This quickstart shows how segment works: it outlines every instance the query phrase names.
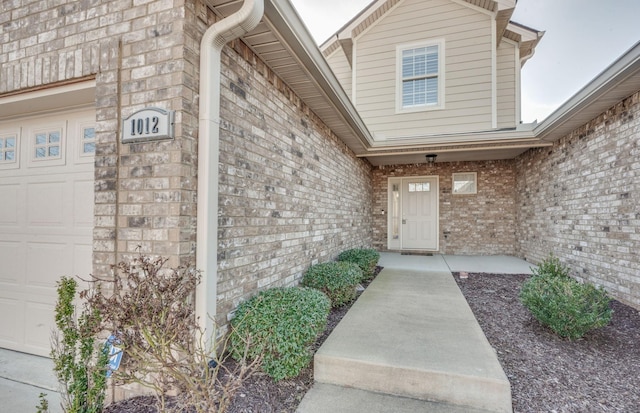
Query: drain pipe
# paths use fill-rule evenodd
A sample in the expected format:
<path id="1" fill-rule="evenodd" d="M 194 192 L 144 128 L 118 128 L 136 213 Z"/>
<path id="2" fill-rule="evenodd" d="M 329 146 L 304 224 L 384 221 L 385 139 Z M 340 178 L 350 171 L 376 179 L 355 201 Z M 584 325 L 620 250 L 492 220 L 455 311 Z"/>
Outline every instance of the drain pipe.
<path id="1" fill-rule="evenodd" d="M 215 338 L 213 320 L 216 314 L 217 292 L 217 254 L 218 232 L 218 172 L 220 113 L 221 52 L 227 43 L 245 34 L 257 26 L 263 16 L 264 8 L 264 0 L 245 0 L 241 8 L 235 13 L 209 27 L 202 38 L 200 50 L 200 84 L 199 117 L 198 162 L 196 268 L 202 272 L 202 279 L 196 291 L 195 309 L 200 325 L 207 333 L 208 337 Z"/>

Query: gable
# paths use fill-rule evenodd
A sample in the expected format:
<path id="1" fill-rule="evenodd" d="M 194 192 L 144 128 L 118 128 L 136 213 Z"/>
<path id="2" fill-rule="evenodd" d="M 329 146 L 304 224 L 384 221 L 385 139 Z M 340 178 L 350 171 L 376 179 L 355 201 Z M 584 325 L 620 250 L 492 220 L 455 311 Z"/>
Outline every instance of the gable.
<path id="1" fill-rule="evenodd" d="M 445 132 L 490 129 L 492 124 L 492 51 L 494 47 L 492 16 L 451 0 L 403 0 L 354 40 L 355 59 L 354 93 L 356 106 L 366 123 L 377 139 L 405 136 L 413 136 L 424 133 L 425 112 L 398 114 L 396 110 L 397 48 L 421 42 L 441 42 L 443 55 L 444 95 L 446 99 L 445 110 L 435 110 L 428 113 L 429 125 L 433 132 Z M 404 131 L 398 131 L 398 122 L 402 122 Z M 460 122 L 461 116 L 466 122 Z"/>

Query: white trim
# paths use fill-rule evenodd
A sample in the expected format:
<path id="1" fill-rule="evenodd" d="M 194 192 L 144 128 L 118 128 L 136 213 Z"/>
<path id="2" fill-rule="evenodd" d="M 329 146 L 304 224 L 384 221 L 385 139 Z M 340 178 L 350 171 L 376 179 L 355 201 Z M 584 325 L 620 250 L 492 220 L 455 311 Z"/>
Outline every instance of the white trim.
<path id="1" fill-rule="evenodd" d="M 0 121 L 8 120 L 17 118 L 21 119 L 28 115 L 39 115 L 51 113 L 58 113 L 62 107 L 66 110 L 85 108 L 95 109 L 95 90 L 96 84 L 95 80 L 90 80 L 81 82 L 59 86 L 42 89 L 0 97 Z"/>
<path id="2" fill-rule="evenodd" d="M 387 206 L 387 249 L 392 250 L 397 250 L 401 249 L 401 243 L 402 229 L 400 221 L 402 208 L 401 197 L 402 177 L 388 177 L 387 190 L 387 195 L 388 199 Z M 392 214 L 393 208 L 392 200 L 393 186 L 396 182 L 398 186 L 399 201 L 397 221 L 398 229 L 398 239 L 392 239 L 392 227 L 394 218 Z"/>
<path id="3" fill-rule="evenodd" d="M 28 167 L 44 167 L 65 165 L 66 161 L 67 143 L 67 121 L 54 121 L 45 123 L 33 125 L 26 130 L 24 141 L 24 149 L 27 151 Z M 49 142 L 42 145 L 36 144 L 36 137 L 40 134 L 45 134 L 48 140 L 51 132 L 59 132 L 59 140 L 56 145 L 50 145 Z M 48 148 L 57 146 L 59 151 L 57 156 L 51 156 L 47 154 L 43 157 L 39 158 L 36 154 L 36 148 L 39 146 L 48 152 Z"/>
<path id="4" fill-rule="evenodd" d="M 478 183 L 477 172 L 453 172 L 452 175 L 452 195 L 458 196 L 459 195 L 472 195 L 477 194 L 478 190 Z M 468 176 L 473 175 L 473 190 L 464 192 L 464 191 L 460 192 L 456 192 L 455 187 L 456 177 Z"/>
<path id="5" fill-rule="evenodd" d="M 20 127 L 14 127 L 14 128 L 2 130 L 0 128 L 0 139 L 15 138 L 15 146 L 13 149 L 14 155 L 14 159 L 10 161 L 0 160 L 0 170 L 11 169 L 17 169 L 20 167 L 21 149 L 21 143 L 22 139 L 21 134 L 22 132 Z M 4 150 L 0 148 L 0 157 L 4 158 Z"/>
<path id="6" fill-rule="evenodd" d="M 492 71 L 491 80 L 492 86 L 491 90 L 492 102 L 492 128 L 497 130 L 498 124 L 497 85 L 497 23 L 495 19 L 491 19 L 491 43 L 492 41 L 491 50 L 491 59 Z"/>
<path id="7" fill-rule="evenodd" d="M 419 176 L 387 177 L 387 189 L 388 199 L 387 206 L 388 210 L 387 225 L 387 250 L 427 251 L 434 252 L 439 251 L 440 231 L 440 190 L 439 175 L 423 175 Z M 421 179 L 435 179 L 436 209 L 436 221 L 435 230 L 436 244 L 435 249 L 421 248 L 405 248 L 402 244 L 403 235 L 402 231 L 403 227 L 401 223 L 403 207 L 402 198 L 403 185 L 406 180 L 418 180 Z M 399 183 L 399 192 L 400 196 L 399 209 L 399 238 L 397 242 L 393 243 L 391 239 L 391 227 L 392 223 L 391 206 L 391 200 L 392 184 L 396 182 Z"/>
<path id="8" fill-rule="evenodd" d="M 521 74 L 522 66 L 520 58 L 520 50 L 516 44 L 514 53 L 515 59 L 515 75 L 516 79 L 515 92 L 516 105 L 515 116 L 515 124 L 517 125 L 522 122 L 521 94 Z"/>
<path id="9" fill-rule="evenodd" d="M 497 11 L 495 12 L 486 9 L 469 3 L 464 0 L 452 0 L 453 2 L 465 7 L 469 8 L 481 13 L 485 14 L 489 16 L 494 17 L 497 15 Z"/>
<path id="10" fill-rule="evenodd" d="M 353 106 L 357 108 L 357 104 L 356 100 L 357 96 L 356 92 L 357 88 L 357 43 L 355 39 L 352 42 L 352 77 L 351 94 L 351 98 Z"/>
<path id="11" fill-rule="evenodd" d="M 396 108 L 395 113 L 398 114 L 418 112 L 437 110 L 441 110 L 445 108 L 445 75 L 446 69 L 445 54 L 445 39 L 441 38 L 398 45 L 396 47 L 396 77 L 395 81 L 396 93 Z M 404 108 L 402 103 L 403 99 L 402 90 L 403 79 L 402 74 L 402 52 L 406 50 L 431 46 L 438 46 L 438 72 L 437 76 L 438 82 L 438 100 L 437 104 L 428 104 Z"/>
<path id="12" fill-rule="evenodd" d="M 91 120 L 81 120 L 76 122 L 73 126 L 75 130 L 76 136 L 74 155 L 74 163 L 93 163 L 95 158 L 95 152 L 89 153 L 84 152 L 84 129 L 94 128 L 94 140 L 90 143 L 96 143 L 95 136 L 96 129 L 96 125 L 95 121 Z"/>
<path id="13" fill-rule="evenodd" d="M 503 37 L 502 42 L 510 45 L 514 48 L 514 52 L 515 84 L 515 112 L 514 117 L 515 125 L 519 125 L 522 120 L 521 117 L 521 71 L 522 69 L 520 59 L 520 52 L 519 45 L 516 41 Z"/>
<path id="14" fill-rule="evenodd" d="M 402 4 L 404 3 L 404 0 L 399 0 L 396 4 L 391 7 L 355 37 L 351 36 L 352 30 L 365 20 L 371 17 L 372 14 L 388 0 L 378 0 L 379 4 L 374 7 L 371 12 L 366 15 L 359 18 L 357 24 L 353 24 L 349 25 L 348 30 L 348 35 L 342 37 L 342 33 L 345 33 L 344 29 L 340 34 L 338 38 L 347 38 L 352 37 L 354 41 L 358 38 L 363 36 L 379 24 L 379 22 L 383 20 L 385 16 L 392 12 Z"/>

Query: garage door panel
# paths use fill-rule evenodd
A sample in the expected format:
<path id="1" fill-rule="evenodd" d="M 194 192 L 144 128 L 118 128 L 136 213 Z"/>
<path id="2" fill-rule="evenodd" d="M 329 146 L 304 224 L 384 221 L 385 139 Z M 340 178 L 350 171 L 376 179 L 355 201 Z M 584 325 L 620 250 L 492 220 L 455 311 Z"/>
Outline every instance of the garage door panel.
<path id="1" fill-rule="evenodd" d="M 27 246 L 27 264 L 26 285 L 28 286 L 55 289 L 55 284 L 62 276 L 69 275 L 73 275 L 72 256 L 72 252 L 68 243 L 55 243 L 51 242 L 47 243 L 33 242 L 29 242 Z"/>
<path id="2" fill-rule="evenodd" d="M 0 317 L 0 345 L 6 346 L 20 342 L 19 338 L 20 332 L 23 331 L 22 324 L 22 316 L 24 313 L 22 301 L 16 299 L 4 298 L 0 298 L 0 314 L 11 316 Z"/>
<path id="3" fill-rule="evenodd" d="M 6 290 L 10 285 L 16 286 L 22 284 L 25 277 L 25 252 L 24 243 L 16 241 L 0 241 L 0 261 L 2 269 L 0 272 L 0 283 L 4 284 L 3 288 Z"/>
<path id="4" fill-rule="evenodd" d="M 0 184 L 0 194 L 2 194 L 0 198 L 0 226 L 19 226 L 19 214 L 20 188 L 20 184 Z"/>
<path id="5" fill-rule="evenodd" d="M 43 182 L 31 183 L 27 185 L 27 197 L 28 209 L 27 222 L 29 226 L 38 226 L 61 227 L 64 225 L 63 211 L 65 182 Z"/>
<path id="6" fill-rule="evenodd" d="M 72 199 L 74 200 L 73 212 L 72 216 L 73 222 L 75 228 L 83 228 L 91 230 L 94 225 L 94 209 L 91 207 L 94 203 L 94 183 L 93 178 L 89 180 L 78 180 L 74 182 Z"/>
<path id="7" fill-rule="evenodd" d="M 92 245 L 87 243 L 88 244 L 74 244 L 74 256 L 73 261 L 74 263 L 73 268 L 72 275 L 77 275 L 81 277 L 86 278 L 92 273 Z"/>
<path id="8" fill-rule="evenodd" d="M 49 355 L 51 344 L 52 325 L 55 325 L 55 305 L 51 304 L 47 297 L 43 297 L 42 301 L 27 301 L 25 308 L 26 315 L 25 324 L 31 327 L 25 330 L 25 343 L 29 343 L 25 347 L 31 352 L 42 355 Z"/>

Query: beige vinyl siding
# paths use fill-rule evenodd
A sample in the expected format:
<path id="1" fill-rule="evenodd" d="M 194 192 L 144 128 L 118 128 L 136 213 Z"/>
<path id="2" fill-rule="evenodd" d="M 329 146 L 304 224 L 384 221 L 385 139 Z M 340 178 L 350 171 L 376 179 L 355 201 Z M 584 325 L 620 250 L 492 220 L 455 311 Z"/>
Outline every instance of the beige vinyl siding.
<path id="1" fill-rule="evenodd" d="M 356 106 L 369 128 L 377 138 L 386 138 L 416 136 L 427 134 L 469 131 L 490 129 L 492 101 L 491 91 L 492 47 L 492 28 L 490 16 L 468 7 L 446 0 L 405 0 L 355 40 L 356 60 Z M 396 114 L 396 47 L 419 42 L 435 41 L 444 39 L 444 109 L 430 110 Z"/>
<path id="2" fill-rule="evenodd" d="M 326 59 L 330 67 L 343 88 L 350 98 L 352 95 L 352 72 L 351 67 L 341 47 L 339 48 Z"/>
<path id="3" fill-rule="evenodd" d="M 497 55 L 497 102 L 498 128 L 508 128 L 516 126 L 516 91 L 516 48 L 514 44 L 504 41 L 498 46 Z"/>

